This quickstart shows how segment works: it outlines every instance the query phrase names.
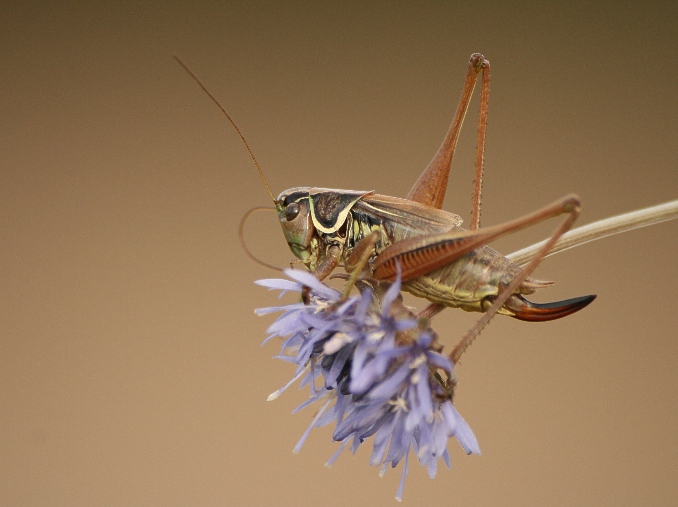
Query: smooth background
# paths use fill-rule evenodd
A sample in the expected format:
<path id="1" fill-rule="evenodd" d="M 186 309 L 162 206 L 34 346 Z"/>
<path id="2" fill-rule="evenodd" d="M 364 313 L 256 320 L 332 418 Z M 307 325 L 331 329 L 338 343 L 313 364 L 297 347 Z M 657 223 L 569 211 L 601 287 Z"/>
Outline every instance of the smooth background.
<path id="1" fill-rule="evenodd" d="M 380 480 L 366 450 L 342 456 L 332 470 L 322 465 L 334 451 L 329 429 L 315 431 L 299 456 L 291 452 L 314 412 L 289 413 L 305 396 L 293 389 L 271 404 L 265 398 L 290 378 L 291 366 L 271 358 L 278 346 L 259 347 L 270 319 L 254 317 L 253 308 L 275 304 L 276 298 L 252 282 L 275 274 L 247 260 L 237 244 L 237 223 L 248 207 L 270 203 L 239 139 L 212 103 L 170 57 L 176 52 L 189 63 L 242 127 L 275 193 L 298 184 L 370 190 L 403 197 L 435 151 L 453 115 L 470 53 L 481 51 L 493 64 L 483 217 L 486 226 L 519 216 L 571 191 L 585 202 L 580 224 L 677 197 L 678 189 L 678 14 L 675 2 L 499 3 L 345 3 L 339 5 L 277 2 L 123 3 L 105 6 L 24 2 L 5 7 L 0 22 L 0 505 L 393 505 L 400 468 Z M 678 388 L 676 321 L 678 223 L 667 223 L 582 247 L 547 260 L 536 274 L 559 282 L 537 298 L 540 302 L 596 292 L 599 300 L 578 315 L 549 324 L 528 324 L 497 317 L 463 358 L 456 404 L 478 437 L 484 455 L 468 457 L 451 441 L 453 471 L 442 470 L 433 482 L 413 460 L 405 492 L 408 505 L 669 505 L 678 502 Z M 476 101 L 462 137 L 445 206 L 469 218 Z M 247 242 L 260 257 L 284 266 L 291 258 L 272 214 L 254 216 L 246 231 Z M 451 348 L 469 327 L 475 316 L 449 310 L 435 326 Z M 549 224 L 498 243 L 506 253 L 544 237 L 556 224 Z"/>

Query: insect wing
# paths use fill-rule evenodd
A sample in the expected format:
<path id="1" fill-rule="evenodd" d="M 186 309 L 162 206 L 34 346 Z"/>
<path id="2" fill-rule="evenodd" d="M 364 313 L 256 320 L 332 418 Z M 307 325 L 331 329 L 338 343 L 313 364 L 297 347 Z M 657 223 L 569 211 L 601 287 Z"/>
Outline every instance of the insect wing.
<path id="1" fill-rule="evenodd" d="M 387 222 L 399 223 L 403 228 L 410 229 L 416 235 L 448 231 L 461 225 L 463 221 L 458 215 L 405 199 L 377 194 L 373 194 L 364 197 L 354 205 L 356 209 L 370 214 Z"/>

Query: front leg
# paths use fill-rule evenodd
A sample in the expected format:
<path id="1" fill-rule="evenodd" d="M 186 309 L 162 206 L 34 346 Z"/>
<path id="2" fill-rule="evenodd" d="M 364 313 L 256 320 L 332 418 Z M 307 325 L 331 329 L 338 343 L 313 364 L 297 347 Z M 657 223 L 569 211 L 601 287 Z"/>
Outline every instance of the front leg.
<path id="1" fill-rule="evenodd" d="M 342 249 L 337 245 L 332 245 L 327 249 L 326 256 L 313 272 L 314 276 L 321 281 L 325 279 L 336 267 L 340 261 Z"/>
<path id="2" fill-rule="evenodd" d="M 320 281 L 324 280 L 337 266 L 341 257 L 341 248 L 337 245 L 332 245 L 327 250 L 326 256 L 323 260 L 312 273 Z M 310 301 L 310 287 L 304 286 L 301 293 L 301 298 L 304 303 L 308 305 Z"/>

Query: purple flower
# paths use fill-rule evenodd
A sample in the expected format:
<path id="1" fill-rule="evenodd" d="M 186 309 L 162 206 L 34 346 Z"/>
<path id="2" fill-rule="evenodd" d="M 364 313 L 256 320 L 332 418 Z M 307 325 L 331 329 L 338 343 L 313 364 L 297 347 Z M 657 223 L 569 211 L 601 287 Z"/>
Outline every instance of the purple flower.
<path id="1" fill-rule="evenodd" d="M 308 304 L 300 303 L 256 310 L 259 315 L 277 312 L 283 313 L 269 328 L 267 341 L 276 336 L 283 338 L 281 354 L 277 357 L 297 365 L 296 374 L 288 384 L 270 396 L 269 400 L 275 399 L 296 380 L 310 388 L 310 397 L 294 411 L 318 402 L 323 405 L 293 451 L 298 452 L 313 428 L 334 424 L 333 438 L 342 444 L 326 464 L 331 465 L 350 442 L 353 453 L 368 437 L 373 437 L 373 448 L 370 465 L 382 464 L 382 473 L 404 461 L 401 480 L 396 497 L 400 501 L 408 466 L 408 458 L 411 448 L 422 465 L 427 466 L 430 478 L 435 477 L 439 457 L 450 468 L 450 457 L 447 450 L 447 439 L 455 437 L 467 453 L 480 454 L 476 437 L 451 402 L 455 380 L 452 362 L 440 353 L 435 334 L 430 328 L 425 328 L 402 303 L 399 280 L 389 285 L 371 281 L 359 282 L 360 294 L 343 300 L 340 293 L 318 281 L 312 274 L 298 270 L 285 270 L 289 279 L 260 280 L 256 283 L 274 290 L 301 292 L 306 285 L 310 290 Z"/>

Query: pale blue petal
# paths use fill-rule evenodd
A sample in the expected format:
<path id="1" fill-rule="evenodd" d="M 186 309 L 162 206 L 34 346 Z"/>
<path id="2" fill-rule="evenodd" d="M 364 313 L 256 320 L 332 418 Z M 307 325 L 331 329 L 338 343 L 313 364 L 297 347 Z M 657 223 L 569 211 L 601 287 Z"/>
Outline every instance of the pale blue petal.
<path id="1" fill-rule="evenodd" d="M 290 278 L 312 289 L 316 294 L 329 300 L 338 300 L 341 295 L 338 291 L 327 286 L 318 280 L 314 275 L 307 271 L 291 269 L 285 269 L 284 274 Z"/>
<path id="2" fill-rule="evenodd" d="M 299 292 L 302 290 L 302 286 L 295 282 L 289 280 L 283 279 L 263 279 L 253 282 L 256 284 L 267 288 L 271 290 L 294 291 Z"/>
<path id="3" fill-rule="evenodd" d="M 405 454 L 405 459 L 403 465 L 403 469 L 402 473 L 401 478 L 397 492 L 396 497 L 395 497 L 397 501 L 401 502 L 404 488 L 405 479 L 408 473 L 408 463 L 409 453 Z"/>
<path id="4" fill-rule="evenodd" d="M 442 455 L 442 459 L 448 469 L 451 469 L 452 465 L 451 466 L 451 461 L 449 453 L 447 449 L 446 448 Z"/>
<path id="5" fill-rule="evenodd" d="M 395 301 L 400 294 L 401 285 L 400 278 L 400 266 L 398 266 L 398 275 L 396 279 L 390 286 L 384 295 L 381 303 L 382 305 L 382 315 L 388 316 L 390 312 L 390 307 L 394 300 Z"/>
<path id="6" fill-rule="evenodd" d="M 271 307 L 259 308 L 254 310 L 256 315 L 260 316 L 272 313 L 283 311 L 288 311 L 302 309 L 306 306 L 302 303 L 297 303 L 295 304 L 286 305 Z"/>
<path id="7" fill-rule="evenodd" d="M 347 439 L 343 441 L 338 449 L 333 455 L 325 464 L 327 467 L 331 467 L 336 461 L 348 443 L 350 441 Z"/>
<path id="8" fill-rule="evenodd" d="M 406 364 L 400 367 L 393 373 L 368 392 L 367 397 L 372 400 L 388 400 L 398 391 L 405 380 L 410 374 L 410 369 Z"/>

